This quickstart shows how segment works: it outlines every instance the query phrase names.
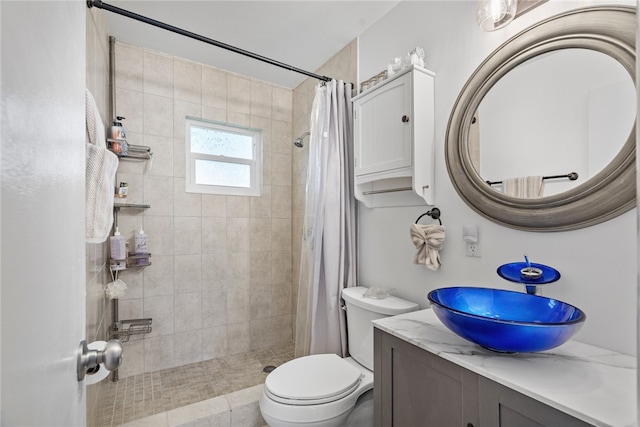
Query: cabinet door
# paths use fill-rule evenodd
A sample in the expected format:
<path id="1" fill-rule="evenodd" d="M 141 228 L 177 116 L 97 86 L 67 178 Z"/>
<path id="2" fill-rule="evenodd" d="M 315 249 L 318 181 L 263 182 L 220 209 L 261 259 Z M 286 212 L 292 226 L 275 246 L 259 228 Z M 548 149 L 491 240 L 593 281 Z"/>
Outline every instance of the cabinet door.
<path id="1" fill-rule="evenodd" d="M 412 166 L 412 146 L 411 142 L 412 132 L 411 102 L 412 72 L 407 74 L 378 88 L 370 89 L 371 93 L 355 101 L 355 129 L 354 133 L 355 139 L 354 147 L 355 151 L 355 176 Z"/>
<path id="2" fill-rule="evenodd" d="M 485 378 L 480 376 L 479 381 L 480 409 L 480 427 L 585 427 L 591 425 L 569 415 Z"/>
<path id="3" fill-rule="evenodd" d="M 376 351 L 374 359 L 374 409 L 375 425 L 387 427 L 407 427 L 411 426 L 430 427 L 463 427 L 472 426 L 477 423 L 478 405 L 477 375 L 406 342 L 376 329 L 374 333 L 374 344 Z"/>

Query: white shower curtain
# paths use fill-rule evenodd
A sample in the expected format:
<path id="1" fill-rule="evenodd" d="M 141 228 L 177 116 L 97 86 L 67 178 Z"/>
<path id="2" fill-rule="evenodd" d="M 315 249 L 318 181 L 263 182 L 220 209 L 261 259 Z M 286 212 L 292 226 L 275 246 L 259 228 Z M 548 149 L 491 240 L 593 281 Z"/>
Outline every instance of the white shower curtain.
<path id="1" fill-rule="evenodd" d="M 323 353 L 334 353 L 344 357 L 347 353 L 345 316 L 340 307 L 341 288 L 356 286 L 355 217 L 355 200 L 353 196 L 353 122 L 351 97 L 352 85 L 333 80 L 317 87 L 312 109 L 307 173 L 305 215 L 303 229 L 296 327 L 296 356 Z"/>

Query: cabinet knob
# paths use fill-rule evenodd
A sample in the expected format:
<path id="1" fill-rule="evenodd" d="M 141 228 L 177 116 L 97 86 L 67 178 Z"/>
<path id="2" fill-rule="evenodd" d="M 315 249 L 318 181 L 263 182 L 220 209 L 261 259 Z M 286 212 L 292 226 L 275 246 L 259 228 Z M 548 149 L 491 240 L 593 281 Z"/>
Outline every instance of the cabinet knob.
<path id="1" fill-rule="evenodd" d="M 471 423 L 467 423 L 467 426 L 465 427 L 473 427 L 475 426 Z"/>
<path id="2" fill-rule="evenodd" d="M 409 122 L 409 117 L 407 115 L 403 115 L 402 118 L 402 122 L 405 123 Z"/>

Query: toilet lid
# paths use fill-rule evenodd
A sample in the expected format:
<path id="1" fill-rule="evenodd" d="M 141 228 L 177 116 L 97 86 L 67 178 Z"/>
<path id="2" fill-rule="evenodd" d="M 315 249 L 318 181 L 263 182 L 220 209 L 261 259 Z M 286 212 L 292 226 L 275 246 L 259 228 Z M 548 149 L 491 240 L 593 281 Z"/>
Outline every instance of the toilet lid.
<path id="1" fill-rule="evenodd" d="M 280 366 L 267 376 L 265 383 L 266 389 L 273 398 L 280 401 L 286 400 L 288 404 L 294 404 L 304 405 L 326 403 L 340 398 L 349 394 L 357 388 L 362 375 L 361 371 L 335 354 L 319 354 L 294 359 Z"/>

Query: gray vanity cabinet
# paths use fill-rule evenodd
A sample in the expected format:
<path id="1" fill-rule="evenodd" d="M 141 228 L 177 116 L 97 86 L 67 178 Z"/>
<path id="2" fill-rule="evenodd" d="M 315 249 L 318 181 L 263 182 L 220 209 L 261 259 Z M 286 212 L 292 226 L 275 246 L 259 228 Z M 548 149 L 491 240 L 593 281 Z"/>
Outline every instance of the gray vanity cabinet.
<path id="1" fill-rule="evenodd" d="M 483 377 L 479 377 L 480 418 L 481 426 L 512 427 L 584 427 L 592 425 L 584 422 L 515 391 L 502 385 Z"/>
<path id="2" fill-rule="evenodd" d="M 374 427 L 583 427 L 591 425 L 472 372 L 374 327 Z"/>
<path id="3" fill-rule="evenodd" d="M 478 402 L 478 376 L 471 372 L 378 329 L 374 329 L 374 427 L 469 427 L 478 426 L 479 407 Z"/>

